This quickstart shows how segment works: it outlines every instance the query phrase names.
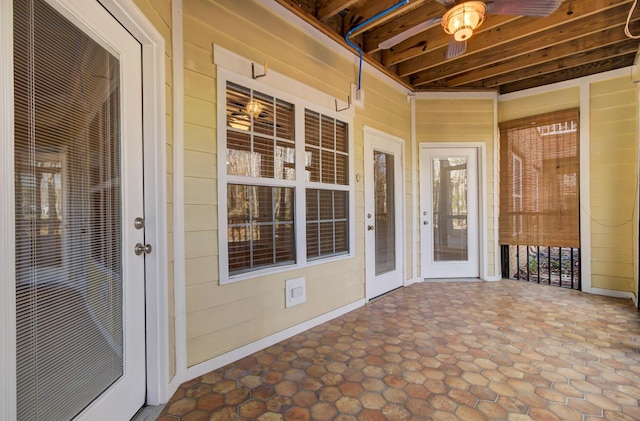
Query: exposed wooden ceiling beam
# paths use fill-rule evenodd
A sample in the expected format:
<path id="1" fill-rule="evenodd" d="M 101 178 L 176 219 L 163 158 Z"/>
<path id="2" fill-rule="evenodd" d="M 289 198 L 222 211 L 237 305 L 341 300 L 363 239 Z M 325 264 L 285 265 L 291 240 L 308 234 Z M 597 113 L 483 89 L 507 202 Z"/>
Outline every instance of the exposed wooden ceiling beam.
<path id="1" fill-rule="evenodd" d="M 346 21 L 348 22 L 349 27 L 353 27 L 371 18 L 393 6 L 400 3 L 400 0 L 378 0 L 366 3 L 365 7 L 354 12 L 354 14 L 347 17 Z M 370 25 L 367 25 L 353 32 L 353 35 L 356 36 L 383 24 L 401 15 L 411 13 L 427 0 L 415 0 L 399 8 L 394 11 L 374 20 Z"/>
<path id="2" fill-rule="evenodd" d="M 598 49 L 579 53 L 565 58 L 523 68 L 513 72 L 484 79 L 482 85 L 486 87 L 492 87 L 516 82 L 533 77 L 556 72 L 571 68 L 578 67 L 587 64 L 613 59 L 619 56 L 624 56 L 635 53 L 637 49 L 637 43 L 632 40 L 628 40 L 606 48 Z"/>
<path id="3" fill-rule="evenodd" d="M 499 75 L 510 74 L 518 70 L 569 57 L 573 55 L 578 51 L 590 51 L 594 49 L 602 49 L 613 44 L 620 43 L 629 40 L 624 33 L 623 26 L 616 26 L 609 29 L 591 34 L 584 37 L 559 44 L 522 55 L 517 56 L 501 62 L 467 72 L 461 75 L 452 77 L 446 81 L 446 86 L 455 87 L 469 84 L 473 82 L 485 79 L 494 79 L 499 80 Z M 631 41 L 625 46 L 634 45 L 637 49 L 637 42 Z M 489 84 L 485 81 L 483 85 L 488 87 L 497 85 L 498 83 Z"/>
<path id="4" fill-rule="evenodd" d="M 325 20 L 337 14 L 341 11 L 355 4 L 358 0 L 328 0 L 319 8 L 317 13 L 320 20 Z"/>
<path id="5" fill-rule="evenodd" d="M 430 1 L 408 13 L 403 14 L 388 22 L 377 26 L 366 33 L 364 47 L 364 51 L 368 53 L 379 50 L 379 43 L 394 36 L 423 22 L 434 17 L 442 16 L 446 10 L 443 5 L 435 1 Z"/>
<path id="6" fill-rule="evenodd" d="M 499 93 L 508 93 L 572 79 L 583 77 L 595 74 L 634 65 L 635 53 L 626 55 L 621 56 L 593 63 L 582 65 L 554 73 L 546 74 L 526 79 L 510 84 L 502 85 Z"/>
<path id="7" fill-rule="evenodd" d="M 433 61 L 445 54 L 446 49 L 438 50 L 418 57 L 425 63 L 419 66 L 417 62 L 407 61 L 398 65 L 398 73 L 402 76 L 413 74 L 417 69 L 427 68 L 412 76 L 413 82 L 420 85 L 439 79 L 448 77 L 501 61 L 507 58 L 519 55 L 524 51 L 532 51 L 541 49 L 618 25 L 625 20 L 629 8 L 625 5 L 620 5 L 612 9 L 607 9 L 600 11 L 597 21 L 590 20 L 588 25 L 580 20 L 574 20 L 563 24 L 561 30 L 554 26 L 538 33 L 531 35 L 525 32 L 520 32 L 516 23 L 504 25 L 501 29 L 502 34 L 485 34 L 469 41 L 467 53 L 453 60 L 449 60 L 434 68 Z M 529 25 L 528 20 L 534 18 L 526 18 L 528 23 L 519 27 L 525 27 Z M 499 44 L 500 48 L 491 49 Z M 505 33 L 511 34 L 504 38 Z M 429 63 L 424 59 L 430 59 Z"/>
<path id="8" fill-rule="evenodd" d="M 316 28 L 336 42 L 355 54 L 356 52 L 348 45 L 343 37 L 302 9 L 300 7 L 290 0 L 274 0 L 278 3 L 303 20 Z M 363 56 L 363 60 L 377 69 L 381 71 L 400 84 L 408 89 L 412 89 L 413 88 L 406 79 L 400 77 L 382 65 L 379 61 L 375 60 L 365 53 Z"/>
<path id="9" fill-rule="evenodd" d="M 436 26 L 425 31 L 408 39 L 388 50 L 383 50 L 382 57 L 383 64 L 388 67 L 411 59 L 427 52 L 448 46 L 451 36 L 444 32 L 441 25 L 437 24 Z M 521 18 L 518 16 L 495 15 L 488 16 L 482 26 L 475 31 L 476 36 L 482 33 Z"/>

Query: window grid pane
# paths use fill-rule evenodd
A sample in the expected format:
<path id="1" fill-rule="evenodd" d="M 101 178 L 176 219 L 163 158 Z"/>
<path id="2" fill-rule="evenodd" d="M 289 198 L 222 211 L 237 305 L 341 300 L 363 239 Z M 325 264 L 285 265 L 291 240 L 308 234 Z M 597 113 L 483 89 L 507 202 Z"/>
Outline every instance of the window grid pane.
<path id="1" fill-rule="evenodd" d="M 226 93 L 227 139 L 227 174 L 274 179 L 295 180 L 295 114 L 293 104 L 283 101 L 253 90 L 228 82 Z"/>
<path id="2" fill-rule="evenodd" d="M 348 252 L 348 192 L 342 191 L 311 189 L 306 189 L 307 223 L 306 229 L 307 235 L 307 259 L 313 259 L 344 254 Z"/>
<path id="3" fill-rule="evenodd" d="M 227 222 L 228 254 L 229 273 L 233 274 L 245 272 L 250 270 L 295 262 L 294 211 L 294 188 L 232 184 L 227 185 L 227 199 L 228 217 Z"/>
<path id="4" fill-rule="evenodd" d="M 317 113 L 309 110 L 305 110 L 305 141 L 306 145 L 305 162 L 305 181 L 320 182 L 327 184 L 349 185 L 348 153 L 348 127 L 347 123 Z"/>

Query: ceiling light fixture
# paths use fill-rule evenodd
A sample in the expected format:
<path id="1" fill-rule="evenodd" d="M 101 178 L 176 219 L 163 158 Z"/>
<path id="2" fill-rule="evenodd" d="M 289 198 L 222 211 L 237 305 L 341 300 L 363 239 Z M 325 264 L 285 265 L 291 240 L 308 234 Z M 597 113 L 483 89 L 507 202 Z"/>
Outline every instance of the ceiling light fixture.
<path id="1" fill-rule="evenodd" d="M 473 31 L 483 23 L 486 10 L 486 4 L 481 1 L 468 1 L 455 5 L 449 10 L 444 15 L 441 22 L 445 32 L 453 35 L 456 41 L 465 41 L 473 35 Z"/>

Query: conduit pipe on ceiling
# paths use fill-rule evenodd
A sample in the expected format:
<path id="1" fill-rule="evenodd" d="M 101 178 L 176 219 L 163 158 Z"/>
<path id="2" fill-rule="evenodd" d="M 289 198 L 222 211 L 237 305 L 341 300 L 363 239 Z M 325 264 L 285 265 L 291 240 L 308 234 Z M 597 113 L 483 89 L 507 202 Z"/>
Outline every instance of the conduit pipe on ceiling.
<path id="1" fill-rule="evenodd" d="M 345 40 L 347 43 L 349 45 L 357 51 L 359 55 L 359 66 L 357 86 L 357 91 L 359 92 L 361 88 L 362 67 L 363 59 L 363 52 L 361 48 L 355 44 L 349 39 L 354 32 L 368 25 L 376 20 L 381 18 L 396 10 L 410 2 L 410 0 L 404 0 L 382 11 L 370 18 L 366 20 L 360 24 L 349 30 L 345 36 Z"/>

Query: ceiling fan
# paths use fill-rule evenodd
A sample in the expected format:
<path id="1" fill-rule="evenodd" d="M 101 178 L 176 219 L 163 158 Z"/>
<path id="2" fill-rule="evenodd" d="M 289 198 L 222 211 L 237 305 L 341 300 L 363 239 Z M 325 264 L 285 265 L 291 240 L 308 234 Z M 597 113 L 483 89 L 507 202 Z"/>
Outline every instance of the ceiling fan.
<path id="1" fill-rule="evenodd" d="M 429 19 L 380 43 L 379 48 L 388 49 L 409 38 L 431 27 L 440 23 L 446 33 L 452 34 L 445 58 L 449 59 L 459 56 L 466 51 L 467 41 L 473 34 L 474 30 L 481 25 L 486 14 L 517 15 L 524 16 L 545 17 L 554 12 L 561 4 L 563 0 L 497 0 L 475 1 L 435 0 L 449 9 L 444 15 Z"/>

